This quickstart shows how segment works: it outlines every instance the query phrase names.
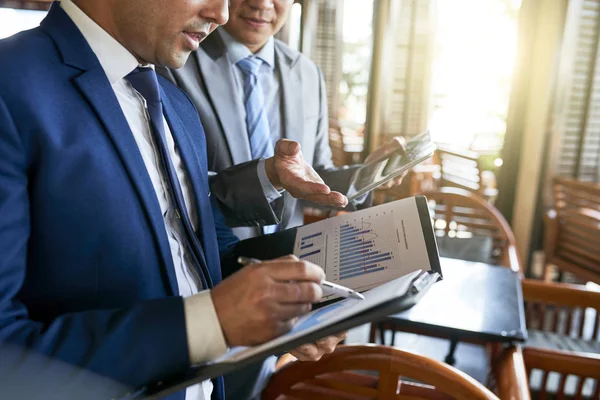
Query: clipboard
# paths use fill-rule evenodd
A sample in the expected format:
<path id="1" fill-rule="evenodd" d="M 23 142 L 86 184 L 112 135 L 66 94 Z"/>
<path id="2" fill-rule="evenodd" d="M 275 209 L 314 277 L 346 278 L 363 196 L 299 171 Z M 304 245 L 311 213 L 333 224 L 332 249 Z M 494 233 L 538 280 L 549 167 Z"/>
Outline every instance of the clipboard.
<path id="1" fill-rule="evenodd" d="M 260 361 L 271 355 L 284 353 L 306 343 L 314 342 L 324 337 L 344 331 L 369 322 L 375 322 L 388 316 L 405 310 L 413 306 L 429 289 L 440 278 L 437 273 L 422 272 L 417 271 L 410 277 L 403 277 L 410 280 L 404 293 L 369 310 L 355 315 L 342 321 L 329 325 L 305 335 L 282 343 L 238 361 L 232 362 L 221 362 L 191 367 L 186 373 L 139 389 L 135 392 L 121 398 L 121 400 L 146 399 L 159 399 L 182 390 L 192 385 L 227 374 Z"/>

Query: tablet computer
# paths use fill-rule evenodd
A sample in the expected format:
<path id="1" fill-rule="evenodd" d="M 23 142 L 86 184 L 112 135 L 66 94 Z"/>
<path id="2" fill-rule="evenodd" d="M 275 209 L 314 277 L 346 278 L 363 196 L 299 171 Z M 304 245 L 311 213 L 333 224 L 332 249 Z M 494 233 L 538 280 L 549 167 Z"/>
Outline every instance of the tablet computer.
<path id="1" fill-rule="evenodd" d="M 351 181 L 347 195 L 349 203 L 383 184 L 399 176 L 406 171 L 432 156 L 436 148 L 428 129 L 407 141 L 405 146 L 406 154 L 403 154 L 399 151 L 393 153 L 386 158 L 377 162 L 366 164 L 358 168 Z"/>

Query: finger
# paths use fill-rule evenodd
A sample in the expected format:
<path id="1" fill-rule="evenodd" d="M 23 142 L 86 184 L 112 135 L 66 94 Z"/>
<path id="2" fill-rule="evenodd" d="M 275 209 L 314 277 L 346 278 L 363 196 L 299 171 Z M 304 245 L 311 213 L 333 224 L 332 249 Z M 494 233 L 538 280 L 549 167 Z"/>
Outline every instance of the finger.
<path id="1" fill-rule="evenodd" d="M 275 148 L 275 154 L 279 156 L 292 157 L 298 154 L 301 150 L 301 145 L 297 142 L 287 139 L 281 139 L 277 141 Z"/>
<path id="2" fill-rule="evenodd" d="M 294 304 L 301 303 L 308 304 L 316 302 L 320 300 L 323 293 L 321 287 L 317 284 L 313 282 L 274 282 L 269 287 L 268 291 L 272 300 L 278 303 L 287 304 Z M 290 317 L 297 316 L 297 314 Z"/>
<path id="3" fill-rule="evenodd" d="M 319 350 L 316 345 L 312 344 L 307 344 L 300 347 L 289 352 L 294 356 L 300 361 L 316 361 L 320 358 L 320 354 Z"/>
<path id="4" fill-rule="evenodd" d="M 348 331 L 344 331 L 334 335 L 333 336 L 337 337 L 341 341 L 346 339 L 348 335 Z"/>
<path id="5" fill-rule="evenodd" d="M 285 261 L 276 263 L 272 262 L 268 263 L 261 263 L 261 267 L 267 268 L 266 273 L 273 279 L 279 281 L 306 281 L 318 283 L 325 279 L 325 274 L 322 268 L 308 261 Z"/>
<path id="6" fill-rule="evenodd" d="M 311 181 L 296 179 L 292 181 L 286 182 L 286 190 L 295 197 L 301 197 L 303 198 L 307 195 L 329 194 L 331 191 L 328 185 L 322 182 Z"/>
<path id="7" fill-rule="evenodd" d="M 334 346 L 342 339 L 335 335 L 331 335 L 317 341 L 318 346 L 319 345 L 328 346 L 334 345 Z"/>
<path id="8" fill-rule="evenodd" d="M 299 258 L 293 254 L 289 254 L 272 260 L 264 261 L 262 262 L 265 263 L 273 263 L 281 261 L 299 261 Z"/>
<path id="9" fill-rule="evenodd" d="M 319 342 L 317 342 L 317 346 L 320 354 L 328 354 L 332 353 L 335 349 L 339 341 L 337 338 L 333 337 L 329 337 L 324 340 L 325 341 Z"/>
<path id="10" fill-rule="evenodd" d="M 303 197 L 305 200 L 319 204 L 342 208 L 347 206 L 348 202 L 347 197 L 342 194 L 338 192 L 332 192 L 328 194 L 318 194 L 304 195 Z M 291 193 L 293 196 L 295 194 Z"/>
<path id="11" fill-rule="evenodd" d="M 339 343 L 347 338 L 348 333 L 349 332 L 345 331 L 338 334 L 328 336 L 317 341 L 317 345 L 324 348 L 325 349 L 333 351 Z"/>

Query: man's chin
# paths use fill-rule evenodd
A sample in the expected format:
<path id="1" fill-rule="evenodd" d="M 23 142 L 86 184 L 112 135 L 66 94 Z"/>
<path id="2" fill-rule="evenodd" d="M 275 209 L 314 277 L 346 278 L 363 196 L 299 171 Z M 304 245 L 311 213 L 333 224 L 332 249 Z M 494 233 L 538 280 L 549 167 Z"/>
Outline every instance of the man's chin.
<path id="1" fill-rule="evenodd" d="M 171 69 L 178 69 L 184 66 L 191 53 L 191 51 L 180 51 L 177 53 L 172 55 L 169 59 L 165 61 L 162 65 Z"/>

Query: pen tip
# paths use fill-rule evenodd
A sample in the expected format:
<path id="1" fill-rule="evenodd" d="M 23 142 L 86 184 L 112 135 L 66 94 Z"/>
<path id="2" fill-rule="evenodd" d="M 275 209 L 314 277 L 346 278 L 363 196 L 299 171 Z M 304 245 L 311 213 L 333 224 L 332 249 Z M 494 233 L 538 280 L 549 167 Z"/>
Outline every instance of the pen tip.
<path id="1" fill-rule="evenodd" d="M 353 297 L 356 299 L 364 300 L 366 298 L 363 295 L 357 292 L 353 292 L 355 293 L 352 293 Z"/>

